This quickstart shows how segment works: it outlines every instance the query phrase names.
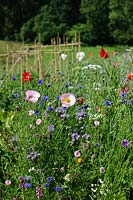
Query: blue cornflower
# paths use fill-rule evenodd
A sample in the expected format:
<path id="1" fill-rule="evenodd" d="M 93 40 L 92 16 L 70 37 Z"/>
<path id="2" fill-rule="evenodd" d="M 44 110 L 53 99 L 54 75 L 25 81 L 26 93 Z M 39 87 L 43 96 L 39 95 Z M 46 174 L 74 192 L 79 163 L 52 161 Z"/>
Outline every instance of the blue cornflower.
<path id="1" fill-rule="evenodd" d="M 38 80 L 38 84 L 40 85 L 43 84 L 43 80 Z"/>
<path id="2" fill-rule="evenodd" d="M 133 106 L 133 99 L 131 99 L 131 103 Z"/>
<path id="3" fill-rule="evenodd" d="M 122 104 L 126 104 L 127 102 L 126 98 L 125 100 L 124 98 L 121 102 Z"/>
<path id="4" fill-rule="evenodd" d="M 47 179 L 48 183 L 52 182 L 53 181 L 53 177 L 49 176 Z"/>
<path id="5" fill-rule="evenodd" d="M 105 100 L 104 103 L 106 106 L 111 106 L 111 101 L 107 100 Z"/>
<path id="6" fill-rule="evenodd" d="M 31 184 L 29 183 L 25 183 L 24 186 L 27 190 L 28 189 L 31 187 Z"/>
<path id="7" fill-rule="evenodd" d="M 100 145 L 101 144 L 97 143 L 96 142 L 95 147 L 99 147 Z"/>
<path id="8" fill-rule="evenodd" d="M 14 93 L 13 96 L 15 98 L 19 98 L 20 97 L 20 93 Z"/>
<path id="9" fill-rule="evenodd" d="M 86 103 L 84 106 L 84 109 L 87 109 L 89 107 Z"/>
<path id="10" fill-rule="evenodd" d="M 126 92 L 123 92 L 121 95 L 121 97 L 122 99 L 126 97 L 127 96 Z"/>
<path id="11" fill-rule="evenodd" d="M 80 85 L 82 86 L 79 86 L 80 89 L 84 88 L 84 86 Z"/>
<path id="12" fill-rule="evenodd" d="M 60 100 L 60 96 L 56 96 L 56 100 Z"/>
<path id="13" fill-rule="evenodd" d="M 50 87 L 53 85 L 50 83 L 48 83 L 47 86 Z"/>
<path id="14" fill-rule="evenodd" d="M 62 187 L 59 187 L 59 186 L 55 188 L 56 193 L 57 192 L 61 192 L 62 191 Z"/>
<path id="15" fill-rule="evenodd" d="M 50 187 L 49 186 L 49 183 L 45 183 L 44 186 L 46 188 Z"/>
<path id="16" fill-rule="evenodd" d="M 16 76 L 14 76 L 13 75 L 12 80 L 16 80 Z"/>
<path id="17" fill-rule="evenodd" d="M 34 111 L 34 115 L 39 115 L 40 111 L 39 110 L 35 110 L 37 111 Z"/>
<path id="18" fill-rule="evenodd" d="M 70 85 L 70 83 L 66 83 L 65 86 L 67 89 Z"/>
<path id="19" fill-rule="evenodd" d="M 77 108 L 76 106 L 76 110 L 82 110 L 83 108 L 78 106 Z"/>
<path id="20" fill-rule="evenodd" d="M 52 111 L 53 109 L 52 105 L 48 106 L 48 111 Z"/>
<path id="21" fill-rule="evenodd" d="M 42 100 L 47 101 L 48 101 L 49 97 L 48 99 L 48 96 L 44 96 L 43 95 Z"/>

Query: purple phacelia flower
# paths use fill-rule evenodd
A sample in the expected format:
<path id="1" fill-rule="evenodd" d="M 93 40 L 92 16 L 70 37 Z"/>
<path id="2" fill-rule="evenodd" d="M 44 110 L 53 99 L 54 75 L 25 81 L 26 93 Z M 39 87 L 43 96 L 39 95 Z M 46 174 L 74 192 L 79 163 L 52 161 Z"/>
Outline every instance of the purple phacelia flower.
<path id="1" fill-rule="evenodd" d="M 89 137 L 90 139 L 90 135 L 86 133 L 83 135 L 82 134 L 82 138 L 86 139 L 87 141 Z"/>
<path id="2" fill-rule="evenodd" d="M 77 133 L 76 132 L 72 133 L 72 140 L 73 142 L 77 141 L 80 137 L 81 136 Z"/>
<path id="3" fill-rule="evenodd" d="M 130 143 L 127 139 L 124 139 L 121 143 L 121 144 L 123 147 L 127 147 L 131 144 Z"/>
<path id="4" fill-rule="evenodd" d="M 83 119 L 86 115 L 86 112 L 81 112 L 83 111 L 76 113 L 76 117 L 79 121 Z"/>
<path id="5" fill-rule="evenodd" d="M 55 126 L 53 125 L 49 125 L 48 127 L 48 131 L 51 132 L 53 132 L 55 130 Z"/>

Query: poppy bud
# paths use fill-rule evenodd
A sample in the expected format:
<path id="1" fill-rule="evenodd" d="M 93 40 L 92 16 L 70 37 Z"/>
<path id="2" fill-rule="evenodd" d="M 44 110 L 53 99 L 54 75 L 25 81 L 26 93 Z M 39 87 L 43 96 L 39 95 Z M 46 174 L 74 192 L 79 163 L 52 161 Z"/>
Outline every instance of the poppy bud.
<path id="1" fill-rule="evenodd" d="M 83 104 L 84 102 L 84 98 L 82 97 L 81 96 L 78 100 L 79 105 L 80 104 Z"/>

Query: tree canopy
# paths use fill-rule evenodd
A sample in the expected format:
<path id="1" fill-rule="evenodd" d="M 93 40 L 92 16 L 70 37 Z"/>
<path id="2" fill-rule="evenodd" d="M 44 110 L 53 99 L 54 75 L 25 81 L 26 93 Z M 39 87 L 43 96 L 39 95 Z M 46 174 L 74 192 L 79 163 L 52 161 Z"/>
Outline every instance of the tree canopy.
<path id="1" fill-rule="evenodd" d="M 45 44 L 50 43 L 51 37 L 57 36 L 58 32 L 61 36 L 65 34 L 71 37 L 75 31 L 80 33 L 82 42 L 88 45 L 107 44 L 126 44 L 133 45 L 133 1 L 131 0 L 72 0 L 63 0 L 24 0 L 20 1 L 16 0 L 0 0 L 0 39 L 11 40 L 21 40 L 23 39 L 28 42 L 34 41 L 34 39 L 40 35 L 41 42 Z"/>

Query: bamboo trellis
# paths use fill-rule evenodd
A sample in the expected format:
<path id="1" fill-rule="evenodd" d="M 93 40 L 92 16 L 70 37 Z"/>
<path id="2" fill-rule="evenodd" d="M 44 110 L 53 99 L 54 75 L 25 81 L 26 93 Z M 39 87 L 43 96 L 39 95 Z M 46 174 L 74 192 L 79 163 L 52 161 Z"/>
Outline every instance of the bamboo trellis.
<path id="1" fill-rule="evenodd" d="M 50 79 L 59 80 L 59 79 L 58 75 L 62 73 L 64 69 L 67 71 L 67 75 L 69 78 L 69 73 L 72 73 L 72 68 L 68 67 L 71 59 L 71 64 L 73 65 L 74 60 L 76 52 L 80 51 L 80 47 L 81 43 L 80 40 L 80 36 L 75 35 L 74 41 L 70 43 L 68 42 L 68 38 L 64 36 L 63 39 L 63 43 L 61 43 L 61 39 L 59 35 L 55 38 L 51 38 L 51 45 L 43 45 L 39 42 L 35 41 L 34 45 L 23 45 L 19 51 L 10 51 L 9 53 L 9 48 L 7 44 L 7 52 L 4 54 L 0 54 L 0 58 L 6 59 L 5 60 L 5 75 L 1 82 L 2 84 L 5 83 L 7 84 L 8 80 L 10 80 L 13 75 L 18 74 L 21 76 L 23 71 L 33 71 L 37 73 L 38 75 L 38 79 L 45 79 L 45 75 L 46 77 L 48 72 Z M 66 55 L 70 58 L 64 59 L 66 60 L 61 59 L 61 53 L 67 54 Z M 47 60 L 47 57 L 49 57 L 49 60 Z M 22 79 L 21 81 L 21 87 L 22 85 Z"/>

